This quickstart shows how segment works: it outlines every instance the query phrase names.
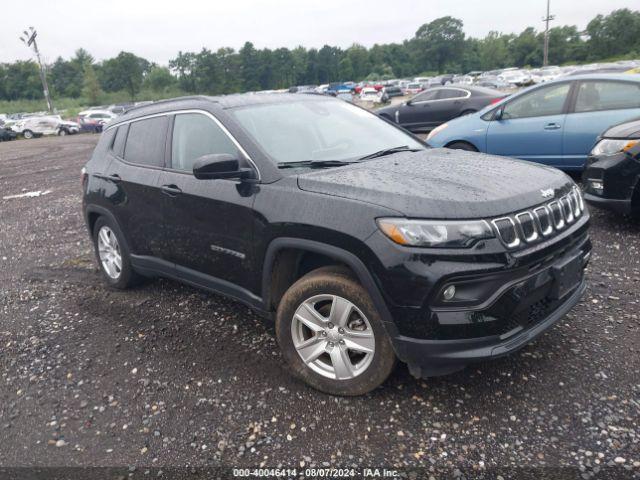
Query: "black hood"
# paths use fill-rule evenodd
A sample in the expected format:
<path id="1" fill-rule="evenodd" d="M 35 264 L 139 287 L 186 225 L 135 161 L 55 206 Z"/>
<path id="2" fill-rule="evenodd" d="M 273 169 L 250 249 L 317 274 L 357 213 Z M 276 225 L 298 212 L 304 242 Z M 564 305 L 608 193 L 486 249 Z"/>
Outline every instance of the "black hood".
<path id="1" fill-rule="evenodd" d="M 636 119 L 634 120 L 625 122 L 614 126 L 608 129 L 602 136 L 605 138 L 630 139 L 635 139 L 640 138 L 640 119 Z"/>
<path id="2" fill-rule="evenodd" d="M 408 217 L 421 218 L 486 218 L 519 211 L 550 200 L 542 195 L 541 190 L 553 189 L 556 196 L 572 185 L 572 181 L 559 170 L 518 160 L 457 150 L 441 149 L 429 149 L 424 151 L 400 153 L 352 165 L 311 172 L 299 175 L 298 184 L 302 190 L 343 197 L 375 204 L 395 210 Z"/>

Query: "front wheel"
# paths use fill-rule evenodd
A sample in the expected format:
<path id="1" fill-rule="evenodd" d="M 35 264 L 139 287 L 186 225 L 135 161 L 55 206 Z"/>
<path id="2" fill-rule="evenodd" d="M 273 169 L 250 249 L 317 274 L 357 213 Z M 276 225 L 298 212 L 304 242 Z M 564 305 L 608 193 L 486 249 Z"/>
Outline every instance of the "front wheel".
<path id="1" fill-rule="evenodd" d="M 65 129 L 61 129 L 58 131 L 58 135 L 61 136 L 66 136 L 68 133 Z"/>
<path id="2" fill-rule="evenodd" d="M 23 137 L 26 139 L 30 139 L 34 138 L 34 135 L 32 131 L 28 130 L 24 130 L 23 133 Z"/>
<path id="3" fill-rule="evenodd" d="M 329 394 L 352 396 L 365 394 L 382 384 L 393 370 L 396 360 L 394 351 L 379 314 L 366 290 L 345 270 L 335 267 L 326 267 L 314 271 L 299 279 L 284 295 L 278 308 L 276 323 L 277 338 L 285 358 L 295 374 L 312 387 Z"/>

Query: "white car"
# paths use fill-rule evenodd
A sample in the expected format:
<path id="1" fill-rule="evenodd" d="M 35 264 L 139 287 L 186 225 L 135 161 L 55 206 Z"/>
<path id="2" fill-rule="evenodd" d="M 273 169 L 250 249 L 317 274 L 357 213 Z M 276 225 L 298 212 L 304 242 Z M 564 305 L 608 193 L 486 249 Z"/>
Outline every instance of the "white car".
<path id="1" fill-rule="evenodd" d="M 87 118 L 105 123 L 106 123 L 118 117 L 118 115 L 108 110 L 87 110 L 79 112 L 78 116 L 83 118 Z"/>
<path id="2" fill-rule="evenodd" d="M 44 116 L 40 117 L 29 117 L 21 120 L 13 124 L 10 129 L 27 139 L 38 137 L 44 135 L 59 135 L 61 136 L 78 133 L 80 129 L 80 125 L 75 122 L 62 120 L 59 116 Z"/>
<path id="3" fill-rule="evenodd" d="M 518 87 L 525 86 L 529 85 L 533 83 L 530 73 L 524 70 L 517 69 L 513 70 L 509 69 L 504 71 L 499 75 L 498 74 L 498 79 L 507 83 L 513 87 Z"/>
<path id="4" fill-rule="evenodd" d="M 371 87 L 364 87 L 361 91 L 359 97 L 361 101 L 370 102 L 381 102 L 382 93 Z"/>

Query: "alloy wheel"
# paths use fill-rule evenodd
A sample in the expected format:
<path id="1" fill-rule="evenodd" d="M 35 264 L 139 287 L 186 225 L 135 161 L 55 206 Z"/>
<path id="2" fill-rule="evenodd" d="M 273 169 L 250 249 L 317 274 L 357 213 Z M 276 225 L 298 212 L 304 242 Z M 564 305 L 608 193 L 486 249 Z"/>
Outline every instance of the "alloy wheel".
<path id="1" fill-rule="evenodd" d="M 119 244 L 113 231 L 107 226 L 102 226 L 99 231 L 98 236 L 98 251 L 101 264 L 106 274 L 111 278 L 115 280 L 118 279 L 122 271 L 122 257 Z"/>
<path id="2" fill-rule="evenodd" d="M 314 296 L 301 303 L 294 314 L 291 330 L 294 347 L 304 363 L 315 372 L 325 377 L 337 380 L 348 380 L 361 374 L 371 365 L 375 351 L 375 337 L 372 327 L 365 315 L 350 301 L 340 296 L 327 294 Z"/>

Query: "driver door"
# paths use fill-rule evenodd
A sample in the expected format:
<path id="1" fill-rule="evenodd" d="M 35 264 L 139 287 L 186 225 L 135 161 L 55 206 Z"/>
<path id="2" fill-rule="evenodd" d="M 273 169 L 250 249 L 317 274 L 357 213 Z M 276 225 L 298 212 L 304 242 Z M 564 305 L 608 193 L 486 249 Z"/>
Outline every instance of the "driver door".
<path id="1" fill-rule="evenodd" d="M 565 82 L 535 89 L 517 97 L 505 104 L 501 117 L 490 122 L 487 132 L 487 153 L 513 157 L 562 168 L 563 164 L 563 147 L 562 143 L 566 118 L 566 110 L 572 82 Z"/>
<path id="2" fill-rule="evenodd" d="M 197 180 L 192 172 L 194 161 L 206 154 L 231 154 L 243 162 L 244 158 L 236 145 L 217 120 L 206 112 L 186 112 L 174 114 L 171 133 L 170 162 L 161 175 L 162 206 L 165 229 L 165 248 L 164 259 L 175 264 L 178 275 L 188 282 L 207 287 L 214 285 L 220 290 L 220 284 L 227 282 L 248 289 L 253 257 L 252 243 L 254 220 L 252 206 L 255 197 L 253 188 L 236 180 Z"/>

